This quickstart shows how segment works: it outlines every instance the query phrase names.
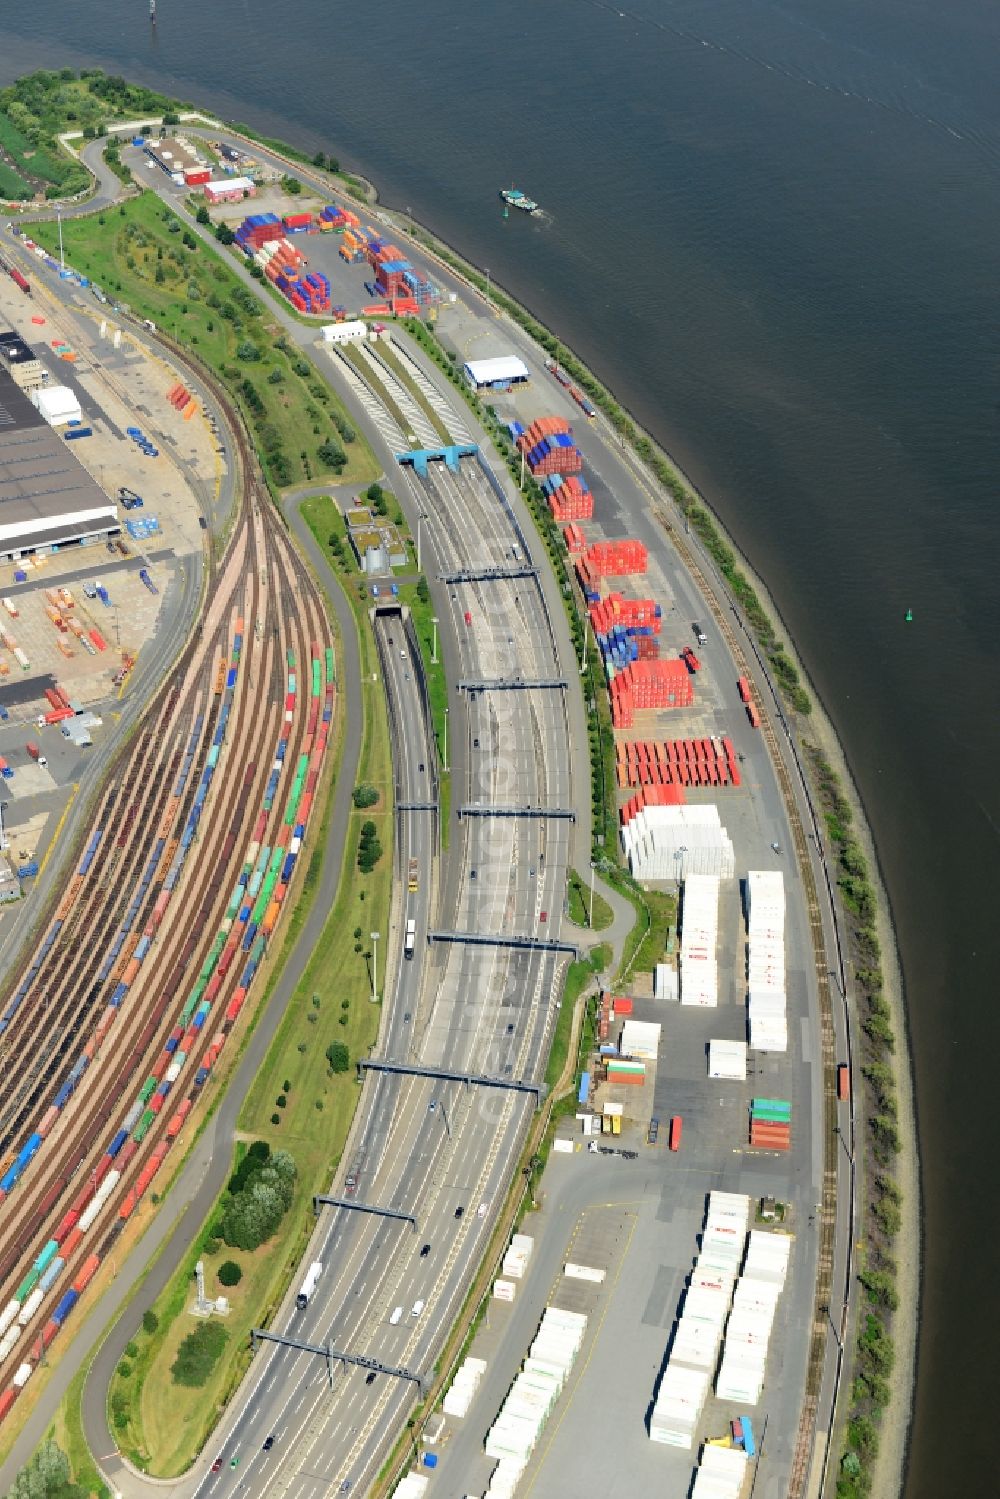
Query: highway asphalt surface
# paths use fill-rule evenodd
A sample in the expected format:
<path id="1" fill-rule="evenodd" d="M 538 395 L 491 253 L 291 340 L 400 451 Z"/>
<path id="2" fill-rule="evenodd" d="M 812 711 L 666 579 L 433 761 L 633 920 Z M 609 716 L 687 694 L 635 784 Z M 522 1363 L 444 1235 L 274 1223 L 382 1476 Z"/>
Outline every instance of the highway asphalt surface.
<path id="1" fill-rule="evenodd" d="M 325 1210 L 306 1260 L 323 1262 L 324 1272 L 308 1306 L 277 1319 L 286 1335 L 426 1376 L 481 1255 L 534 1103 L 534 1093 L 380 1074 L 366 1084 L 343 1178 L 360 1201 L 416 1216 L 417 1228 L 343 1207 Z M 405 893 L 399 918 L 417 921 L 418 952 L 392 967 L 380 1056 L 516 1081 L 539 1077 L 557 1003 L 557 953 L 492 943 L 444 942 L 427 946 L 433 817 L 424 811 L 401 814 L 400 869 L 417 856 L 420 889 Z M 196 1492 L 213 1495 L 274 1490 L 304 1495 L 368 1486 L 417 1391 L 414 1383 L 391 1374 L 335 1364 L 331 1391 L 324 1359 L 311 1353 L 269 1346 L 259 1352 L 237 1410 L 215 1449 L 222 1467 L 205 1475 Z M 433 930 L 517 940 L 557 937 L 562 916 L 570 824 L 520 816 L 464 818 L 448 862 L 460 871 L 442 884 Z M 452 739 L 462 738 L 470 782 L 454 799 L 509 811 L 571 804 L 563 689 L 468 688 L 452 709 Z M 453 584 L 439 610 L 446 661 L 454 654 L 458 680 L 476 683 L 521 676 L 549 682 L 560 672 L 541 592 L 534 578 Z M 437 465 L 423 487 L 424 543 L 441 573 L 505 566 L 522 539 L 474 461 L 458 476 Z M 424 797 L 431 751 L 412 647 L 400 639 L 398 623 L 381 616 L 377 627 L 403 798 Z"/>

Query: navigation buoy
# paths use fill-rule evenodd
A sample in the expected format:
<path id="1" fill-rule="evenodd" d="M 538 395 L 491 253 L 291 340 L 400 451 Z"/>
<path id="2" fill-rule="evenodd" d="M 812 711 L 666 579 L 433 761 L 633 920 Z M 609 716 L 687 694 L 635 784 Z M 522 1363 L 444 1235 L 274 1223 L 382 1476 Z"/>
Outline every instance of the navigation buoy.
<path id="1" fill-rule="evenodd" d="M 912 609 L 907 608 L 905 615 L 905 622 L 909 623 L 913 622 L 913 613 Z"/>

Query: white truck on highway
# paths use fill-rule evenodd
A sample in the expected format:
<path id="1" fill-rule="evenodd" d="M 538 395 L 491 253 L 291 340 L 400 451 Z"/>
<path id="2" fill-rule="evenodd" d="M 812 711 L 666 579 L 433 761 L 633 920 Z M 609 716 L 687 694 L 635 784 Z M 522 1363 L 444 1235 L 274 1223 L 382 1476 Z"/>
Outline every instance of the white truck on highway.
<path id="1" fill-rule="evenodd" d="M 415 919 L 411 918 L 406 921 L 406 926 L 404 942 L 404 957 L 409 960 L 413 957 L 415 945 Z"/>
<path id="2" fill-rule="evenodd" d="M 312 1262 L 296 1297 L 296 1306 L 301 1310 L 306 1308 L 316 1288 L 323 1269 L 322 1261 Z"/>

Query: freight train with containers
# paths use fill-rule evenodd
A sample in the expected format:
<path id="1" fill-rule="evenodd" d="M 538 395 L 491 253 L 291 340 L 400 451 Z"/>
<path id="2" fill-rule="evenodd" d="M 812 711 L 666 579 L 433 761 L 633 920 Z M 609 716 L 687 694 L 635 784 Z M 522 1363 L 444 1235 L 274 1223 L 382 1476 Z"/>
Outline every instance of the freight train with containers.
<path id="1" fill-rule="evenodd" d="M 0 1309 L 0 1363 L 41 1312 L 47 1295 L 57 1297 L 39 1338 L 32 1332 L 29 1357 L 0 1395 L 2 1420 L 158 1173 L 238 1019 L 296 868 L 332 723 L 335 695 L 333 652 L 313 642 L 309 650 L 311 692 L 305 702 L 297 690 L 294 653 L 288 653 L 284 717 L 239 884 L 240 909 L 227 912 L 197 979 L 178 1011 L 179 995 L 200 944 L 200 933 L 223 909 L 225 871 L 248 820 L 260 757 L 250 758 L 232 797 L 207 801 L 220 754 L 228 750 L 227 728 L 239 677 L 244 628 L 238 620 L 224 686 L 210 724 L 201 712 L 183 750 L 164 751 L 164 736 L 148 727 L 137 736 L 127 775 L 106 793 L 84 853 L 34 959 L 0 1016 L 0 1034 L 6 1047 L 29 1045 L 33 995 L 55 963 L 52 993 L 65 1008 L 64 1031 L 40 1077 L 26 1079 L 4 1126 L 11 1139 L 45 1108 L 11 1157 L 0 1181 L 0 1203 L 22 1204 L 16 1243 L 0 1260 L 0 1286 L 9 1281 L 25 1246 L 42 1234 L 39 1250 L 14 1294 Z M 191 880 L 202 883 L 191 912 L 163 938 L 166 981 L 151 988 L 140 1035 L 128 1041 L 125 1014 L 137 1030 L 129 1003 L 178 887 L 182 871 L 199 836 L 223 840 L 219 852 L 206 860 L 203 846 Z M 102 1058 L 102 1079 L 73 1114 L 75 1136 L 54 1130 L 88 1069 Z M 79 1162 L 88 1160 L 103 1134 L 106 1147 L 53 1228 L 43 1235 Z M 259 846 L 273 822 L 275 833 L 255 903 L 243 899 L 259 857 Z M 97 929 L 119 920 L 117 936 L 100 944 L 72 939 L 76 919 Z M 67 1072 L 74 1036 L 96 1020 L 94 1034 Z M 149 1048 L 170 1011 L 175 1023 L 149 1068 Z M 199 1057 L 208 1021 L 229 994 L 212 1040 Z M 176 681 L 162 702 L 163 724 L 178 704 Z M 139 811 L 161 806 L 156 838 L 144 843 L 143 825 L 156 826 L 157 815 Z M 92 1242 L 124 1190 L 116 1216 L 99 1243 Z M 115 1104 L 133 1088 L 133 1101 L 116 1123 Z M 243 707 L 240 721 L 244 734 L 252 733 L 253 711 Z M 176 1086 L 185 1087 L 184 1099 L 166 1101 Z M 206 732 L 214 734 L 199 774 Z M 62 949 L 69 940 L 77 951 L 68 963 Z M 322 622 L 322 609 L 315 600 L 310 618 Z M 282 780 L 286 758 L 296 769 Z M 76 1274 L 68 1291 L 58 1283 Z M 298 742 L 303 753 L 287 754 Z"/>

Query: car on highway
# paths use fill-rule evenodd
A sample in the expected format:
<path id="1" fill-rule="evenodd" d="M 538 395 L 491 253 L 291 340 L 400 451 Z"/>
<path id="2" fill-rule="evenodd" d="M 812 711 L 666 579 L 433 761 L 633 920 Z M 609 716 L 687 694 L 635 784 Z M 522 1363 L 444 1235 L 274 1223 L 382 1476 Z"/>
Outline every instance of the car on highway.
<path id="1" fill-rule="evenodd" d="M 420 773 L 423 773 L 425 770 L 425 766 L 424 762 L 420 762 L 418 768 Z"/>
<path id="2" fill-rule="evenodd" d="M 366 1385 L 370 1385 L 373 1384 L 377 1376 L 377 1371 L 374 1370 L 369 1372 L 366 1378 Z"/>
<path id="3" fill-rule="evenodd" d="M 431 1243 L 425 1243 L 420 1250 L 420 1257 L 423 1258 L 427 1257 L 431 1248 Z"/>
<path id="4" fill-rule="evenodd" d="M 390 1325 L 396 1326 L 401 1320 L 403 1313 L 403 1308 L 401 1305 L 397 1305 L 393 1310 L 389 1319 Z"/>
<path id="5" fill-rule="evenodd" d="M 471 626 L 472 620 L 472 616 L 470 611 L 465 611 L 464 616 L 465 622 L 467 626 Z"/>
<path id="6" fill-rule="evenodd" d="M 478 737 L 475 737 L 473 741 L 473 747 L 478 749 L 480 746 L 480 741 Z"/>
<path id="7" fill-rule="evenodd" d="M 223 1459 L 220 1455 L 211 1465 L 211 1471 L 214 1473 L 220 1471 L 223 1465 Z"/>
<path id="8" fill-rule="evenodd" d="M 455 1219 L 461 1219 L 464 1215 L 464 1206 L 460 1206 L 455 1209 L 454 1215 Z"/>
<path id="9" fill-rule="evenodd" d="M 547 910 L 542 910 L 540 913 L 540 921 L 543 923 L 547 922 Z"/>
<path id="10" fill-rule="evenodd" d="M 707 636 L 705 635 L 701 626 L 696 620 L 692 624 L 692 628 L 696 641 L 700 645 L 707 645 Z"/>
<path id="11" fill-rule="evenodd" d="M 411 1309 L 410 1316 L 414 1319 L 418 1319 L 424 1309 L 425 1303 L 423 1299 L 417 1299 L 414 1303 Z"/>
<path id="12" fill-rule="evenodd" d="M 275 1438 L 274 1434 L 270 1434 L 265 1440 L 262 1449 L 265 1453 L 269 1451 L 273 1448 L 275 1442 Z"/>
<path id="13" fill-rule="evenodd" d="M 350 1173 L 346 1179 L 345 1186 L 345 1192 L 347 1196 L 351 1196 L 356 1193 L 358 1185 L 358 1176 L 354 1173 Z"/>

